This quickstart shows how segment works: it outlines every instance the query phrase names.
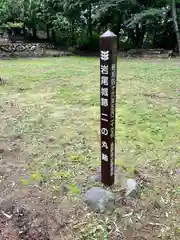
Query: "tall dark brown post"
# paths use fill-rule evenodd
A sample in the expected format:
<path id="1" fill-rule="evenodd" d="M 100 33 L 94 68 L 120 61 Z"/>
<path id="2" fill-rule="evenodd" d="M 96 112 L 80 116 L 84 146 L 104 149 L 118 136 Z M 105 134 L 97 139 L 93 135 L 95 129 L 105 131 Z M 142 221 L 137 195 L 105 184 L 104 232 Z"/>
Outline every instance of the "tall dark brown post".
<path id="1" fill-rule="evenodd" d="M 101 180 L 104 185 L 109 186 L 114 185 L 115 165 L 115 120 L 116 98 L 116 87 L 117 65 L 117 36 L 109 30 L 103 34 L 100 38 L 100 88 L 101 122 Z"/>

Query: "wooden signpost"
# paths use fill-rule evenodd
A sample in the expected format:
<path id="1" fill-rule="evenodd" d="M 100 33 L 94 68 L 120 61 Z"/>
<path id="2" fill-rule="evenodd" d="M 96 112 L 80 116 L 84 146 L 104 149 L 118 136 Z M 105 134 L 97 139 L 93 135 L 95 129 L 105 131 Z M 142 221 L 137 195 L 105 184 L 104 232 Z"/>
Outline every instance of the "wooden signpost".
<path id="1" fill-rule="evenodd" d="M 114 185 L 115 165 L 115 123 L 116 101 L 116 88 L 117 66 L 117 36 L 109 30 L 103 34 L 100 38 L 100 105 L 101 111 L 100 115 L 101 119 L 101 124 L 100 128 L 101 132 L 101 180 L 104 185 L 109 186 Z"/>

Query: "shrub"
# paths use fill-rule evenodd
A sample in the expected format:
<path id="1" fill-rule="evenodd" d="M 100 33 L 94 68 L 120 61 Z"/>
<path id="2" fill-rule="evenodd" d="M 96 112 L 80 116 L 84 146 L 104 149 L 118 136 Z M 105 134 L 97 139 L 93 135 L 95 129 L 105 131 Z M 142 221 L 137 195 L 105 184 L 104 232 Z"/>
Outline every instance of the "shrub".
<path id="1" fill-rule="evenodd" d="M 95 52 L 99 51 L 99 35 L 97 33 L 93 33 L 93 35 L 92 36 L 88 36 L 80 37 L 77 41 L 76 49 L 82 51 Z"/>

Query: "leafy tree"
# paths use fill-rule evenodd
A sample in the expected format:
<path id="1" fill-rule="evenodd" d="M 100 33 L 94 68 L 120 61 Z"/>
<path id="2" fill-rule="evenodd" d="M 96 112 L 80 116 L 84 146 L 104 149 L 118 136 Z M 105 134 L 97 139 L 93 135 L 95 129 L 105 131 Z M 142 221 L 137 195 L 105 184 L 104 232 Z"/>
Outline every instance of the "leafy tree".
<path id="1" fill-rule="evenodd" d="M 179 28 L 177 20 L 176 4 L 176 0 L 172 0 L 172 14 L 174 29 L 176 35 L 178 50 L 179 54 L 180 52 L 180 35 Z"/>
<path id="2" fill-rule="evenodd" d="M 22 22 L 24 28 L 28 28 L 32 33 L 34 39 L 36 39 L 38 30 L 42 30 L 47 33 L 47 39 L 54 42 L 57 40 L 62 43 L 65 43 L 72 46 L 78 44 L 82 41 L 87 42 L 89 47 L 90 47 L 94 40 L 100 34 L 109 28 L 117 34 L 119 40 L 124 39 L 128 44 L 131 43 L 134 47 L 143 48 L 147 43 L 154 47 L 174 48 L 174 42 L 176 41 L 180 51 L 180 41 L 179 26 L 180 16 L 178 9 L 180 6 L 180 0 L 96 0 L 17 0 L 0 0 L 0 27 L 2 28 L 8 22 Z"/>

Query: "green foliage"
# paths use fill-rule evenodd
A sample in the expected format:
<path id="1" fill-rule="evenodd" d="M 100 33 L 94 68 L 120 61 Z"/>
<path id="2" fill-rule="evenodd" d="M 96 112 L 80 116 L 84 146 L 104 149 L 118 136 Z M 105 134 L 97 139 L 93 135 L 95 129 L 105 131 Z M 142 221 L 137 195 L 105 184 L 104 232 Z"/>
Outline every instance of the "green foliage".
<path id="1" fill-rule="evenodd" d="M 99 51 L 99 42 L 98 38 L 100 34 L 109 28 L 118 35 L 120 42 L 126 36 L 128 46 L 124 49 L 135 48 L 141 48 L 145 46 L 151 46 L 161 48 L 175 48 L 177 33 L 174 29 L 171 12 L 172 4 L 172 0 L 157 0 L 153 1 L 137 0 L 81 0 L 64 0 L 60 1 L 56 0 L 18 0 L 0 0 L 0 29 L 6 27 L 6 22 L 23 22 L 24 26 L 31 32 L 34 38 L 37 38 L 37 34 L 39 30 L 43 31 L 49 40 L 56 41 L 59 45 L 67 47 L 72 46 L 72 47 L 77 46 L 77 49 L 84 51 Z M 177 21 L 180 22 L 180 11 L 177 11 Z M 176 0 L 176 3 L 180 4 L 180 0 Z"/>
<path id="2" fill-rule="evenodd" d="M 109 233 L 108 233 L 110 229 L 108 229 L 108 222 L 106 222 L 108 220 L 103 221 L 105 222 L 102 221 L 97 222 L 99 223 L 93 223 L 89 224 L 86 228 L 82 229 L 81 230 L 81 238 L 79 239 L 84 240 L 90 240 L 97 239 L 104 240 L 108 240 L 109 236 L 108 238 Z"/>
<path id="3" fill-rule="evenodd" d="M 40 172 L 36 172 L 31 174 L 31 178 L 35 181 L 40 182 L 42 180 L 42 176 Z"/>
<path id="4" fill-rule="evenodd" d="M 81 189 L 79 187 L 78 188 L 76 184 L 70 184 L 68 188 L 70 193 L 74 196 L 76 196 L 80 194 L 81 193 Z"/>
<path id="5" fill-rule="evenodd" d="M 77 44 L 76 48 L 79 50 L 84 51 L 88 51 L 95 52 L 99 51 L 99 35 L 97 33 L 93 33 L 93 34 L 90 39 L 88 36 L 82 38 L 82 37 L 77 40 Z"/>
<path id="6" fill-rule="evenodd" d="M 30 183 L 29 179 L 22 178 L 21 180 L 20 178 L 20 183 L 23 185 L 27 185 L 27 187 Z"/>
<path id="7" fill-rule="evenodd" d="M 164 20 L 167 14 L 167 11 L 170 9 L 165 8 L 159 9 L 152 8 L 145 10 L 140 13 L 134 14 L 132 18 L 128 19 L 125 23 L 126 27 L 132 29 L 134 29 L 135 28 L 137 24 L 141 24 L 141 23 L 146 21 L 146 24 L 150 24 L 150 23 L 158 21 L 156 20 L 158 19 L 162 19 Z"/>
<path id="8" fill-rule="evenodd" d="M 22 28 L 23 27 L 23 23 L 21 22 L 6 22 L 8 23 L 4 24 L 5 28 L 9 29 L 17 27 L 15 28 Z"/>
<path id="9" fill-rule="evenodd" d="M 66 171 L 55 171 L 54 173 L 53 171 L 53 176 L 57 179 L 65 179 L 70 177 L 70 173 Z"/>

